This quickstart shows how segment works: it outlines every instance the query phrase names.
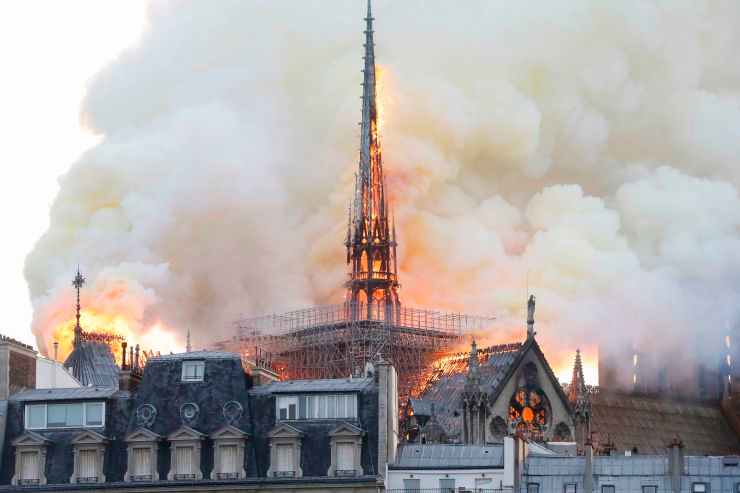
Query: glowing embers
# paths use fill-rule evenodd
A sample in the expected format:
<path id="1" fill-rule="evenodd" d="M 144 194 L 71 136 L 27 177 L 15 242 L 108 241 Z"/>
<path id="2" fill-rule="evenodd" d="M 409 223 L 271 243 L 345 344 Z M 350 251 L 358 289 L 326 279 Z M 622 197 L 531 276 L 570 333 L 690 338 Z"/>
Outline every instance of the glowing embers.
<path id="1" fill-rule="evenodd" d="M 541 389 L 527 386 L 518 388 L 510 402 L 509 411 L 509 426 L 511 430 L 528 438 L 535 439 L 541 438 L 547 429 L 550 417 L 550 407 L 547 398 Z"/>

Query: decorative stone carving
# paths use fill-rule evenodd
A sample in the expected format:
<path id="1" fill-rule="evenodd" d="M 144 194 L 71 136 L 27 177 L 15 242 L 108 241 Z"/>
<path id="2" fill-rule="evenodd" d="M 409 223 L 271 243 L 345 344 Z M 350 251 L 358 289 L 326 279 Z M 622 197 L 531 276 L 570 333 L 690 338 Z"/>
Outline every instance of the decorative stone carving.
<path id="1" fill-rule="evenodd" d="M 70 483 L 105 483 L 104 464 L 104 460 L 106 448 L 108 441 L 106 437 L 92 430 L 85 430 L 79 434 L 72 440 L 73 452 L 73 473 L 70 479 Z M 84 452 L 92 452 L 94 455 L 94 474 L 90 475 L 88 471 L 83 471 L 81 461 Z"/>
<path id="2" fill-rule="evenodd" d="M 301 458 L 301 445 L 304 434 L 296 428 L 285 423 L 281 423 L 272 430 L 268 435 L 270 439 L 270 467 L 267 472 L 267 477 L 277 478 L 281 477 L 298 478 L 302 477 Z M 290 447 L 291 458 L 292 462 L 292 470 L 281 470 L 278 464 L 278 449 L 282 447 Z"/>
<path id="3" fill-rule="evenodd" d="M 137 481 L 155 481 L 159 480 L 158 465 L 157 461 L 159 444 L 163 437 L 142 426 L 125 437 L 127 445 L 127 469 L 124 478 L 124 482 Z M 148 454 L 148 468 L 144 471 L 136 470 L 135 457 L 135 453 L 144 453 Z"/>
<path id="4" fill-rule="evenodd" d="M 190 426 L 194 424 L 197 419 L 199 415 L 199 406 L 195 403 L 190 402 L 182 405 L 180 409 L 180 416 L 182 421 L 184 425 Z"/>
<path id="5" fill-rule="evenodd" d="M 15 448 L 15 471 L 10 484 L 17 485 L 45 485 L 47 482 L 45 472 L 47 449 L 50 442 L 42 436 L 32 431 L 27 431 L 11 443 Z M 30 454 L 36 454 L 35 458 L 37 470 L 32 475 L 36 477 L 23 477 L 23 460 Z"/>
<path id="6" fill-rule="evenodd" d="M 157 415 L 157 409 L 151 404 L 143 404 L 136 409 L 135 416 L 135 420 L 138 427 L 151 428 L 156 419 Z"/>
<path id="7" fill-rule="evenodd" d="M 330 440 L 331 460 L 330 468 L 328 469 L 327 476 L 360 476 L 364 473 L 361 464 L 362 439 L 365 433 L 361 428 L 347 422 L 343 422 L 329 433 Z M 348 448 L 350 446 L 352 451 L 351 467 L 347 468 L 345 464 L 341 464 L 338 456 L 339 450 Z"/>
<path id="8" fill-rule="evenodd" d="M 198 480 L 203 479 L 201 464 L 201 454 L 202 442 L 206 435 L 188 426 L 183 426 L 166 437 L 170 443 L 170 470 L 167 476 L 167 480 Z M 176 466 L 177 465 L 178 449 L 192 449 L 192 454 L 190 458 L 191 464 L 191 472 L 183 474 L 178 472 Z"/>
<path id="9" fill-rule="evenodd" d="M 214 453 L 214 465 L 209 479 L 221 480 L 232 479 L 242 479 L 246 478 L 246 471 L 244 465 L 245 447 L 245 443 L 249 435 L 241 430 L 231 425 L 227 425 L 212 433 L 209 437 L 213 441 Z M 235 458 L 227 458 L 226 454 L 230 447 L 234 447 L 236 450 Z M 227 459 L 235 461 L 236 467 L 230 467 L 231 464 L 227 464 Z"/>
<path id="10" fill-rule="evenodd" d="M 236 425 L 242 417 L 243 413 L 243 406 L 239 402 L 235 401 L 227 401 L 223 406 L 222 411 L 224 418 L 225 422 L 229 425 Z"/>

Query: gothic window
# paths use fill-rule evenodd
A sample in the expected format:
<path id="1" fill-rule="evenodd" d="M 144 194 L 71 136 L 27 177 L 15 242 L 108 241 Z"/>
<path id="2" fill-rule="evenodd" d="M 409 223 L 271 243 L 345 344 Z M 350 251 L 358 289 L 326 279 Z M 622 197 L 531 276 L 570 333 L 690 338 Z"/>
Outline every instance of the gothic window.
<path id="1" fill-rule="evenodd" d="M 360 264 L 360 271 L 363 272 L 368 272 L 369 270 L 368 258 L 367 253 L 366 251 L 363 251 L 361 255 Z"/>
<path id="2" fill-rule="evenodd" d="M 382 271 L 382 258 L 379 252 L 376 252 L 373 257 L 373 258 L 372 266 L 373 272 L 378 273 Z"/>
<path id="3" fill-rule="evenodd" d="M 550 419 L 550 408 L 548 400 L 544 392 L 537 384 L 537 368 L 532 362 L 524 367 L 522 384 L 515 392 L 510 401 L 509 412 L 509 425 L 511 430 L 530 439 L 542 440 Z"/>
<path id="4" fill-rule="evenodd" d="M 560 422 L 556 427 L 553 434 L 553 441 L 568 441 L 572 440 L 571 430 L 566 423 Z"/>

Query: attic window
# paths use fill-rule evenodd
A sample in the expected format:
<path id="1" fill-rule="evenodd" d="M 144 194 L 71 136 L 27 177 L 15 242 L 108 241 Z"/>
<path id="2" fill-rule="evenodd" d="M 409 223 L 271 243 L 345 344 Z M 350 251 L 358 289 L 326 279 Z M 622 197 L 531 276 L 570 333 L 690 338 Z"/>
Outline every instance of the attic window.
<path id="1" fill-rule="evenodd" d="M 104 402 L 79 402 L 66 404 L 28 404 L 25 408 L 25 428 L 31 430 L 42 429 L 65 428 L 102 427 L 104 423 Z"/>
<path id="2" fill-rule="evenodd" d="M 199 382 L 203 381 L 204 377 L 205 362 L 201 360 L 199 361 L 184 361 L 182 365 L 182 381 L 187 382 Z"/>
<path id="3" fill-rule="evenodd" d="M 693 483 L 692 486 L 692 493 L 707 493 L 709 492 L 709 488 L 707 483 Z"/>

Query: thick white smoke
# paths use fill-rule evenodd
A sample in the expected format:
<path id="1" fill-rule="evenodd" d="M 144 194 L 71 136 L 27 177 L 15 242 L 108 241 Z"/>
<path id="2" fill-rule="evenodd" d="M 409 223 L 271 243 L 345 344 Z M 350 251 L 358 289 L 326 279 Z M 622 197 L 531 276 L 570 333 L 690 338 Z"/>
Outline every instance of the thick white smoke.
<path id="1" fill-rule="evenodd" d="M 499 315 L 499 341 L 521 336 L 527 287 L 538 296 L 538 336 L 556 364 L 570 361 L 574 347 L 615 341 L 695 341 L 698 334 L 719 340 L 738 313 L 735 306 L 740 278 L 740 62 L 740 3 L 734 1 L 594 1 L 549 2 L 378 0 L 375 6 L 377 57 L 382 69 L 383 150 L 398 221 L 404 303 Z M 48 348 L 50 327 L 69 316 L 69 282 L 78 260 L 91 278 L 89 302 L 125 311 L 142 331 L 158 320 L 181 333 L 191 326 L 197 346 L 230 334 L 230 322 L 240 314 L 258 314 L 341 300 L 344 274 L 342 243 L 352 175 L 357 159 L 364 1 L 222 1 L 153 2 L 146 34 L 141 42 L 93 78 L 82 111 L 84 123 L 102 135 L 102 142 L 70 167 L 51 212 L 51 226 L 28 257 L 26 273 L 36 311 L 34 329 L 42 349 Z"/>

